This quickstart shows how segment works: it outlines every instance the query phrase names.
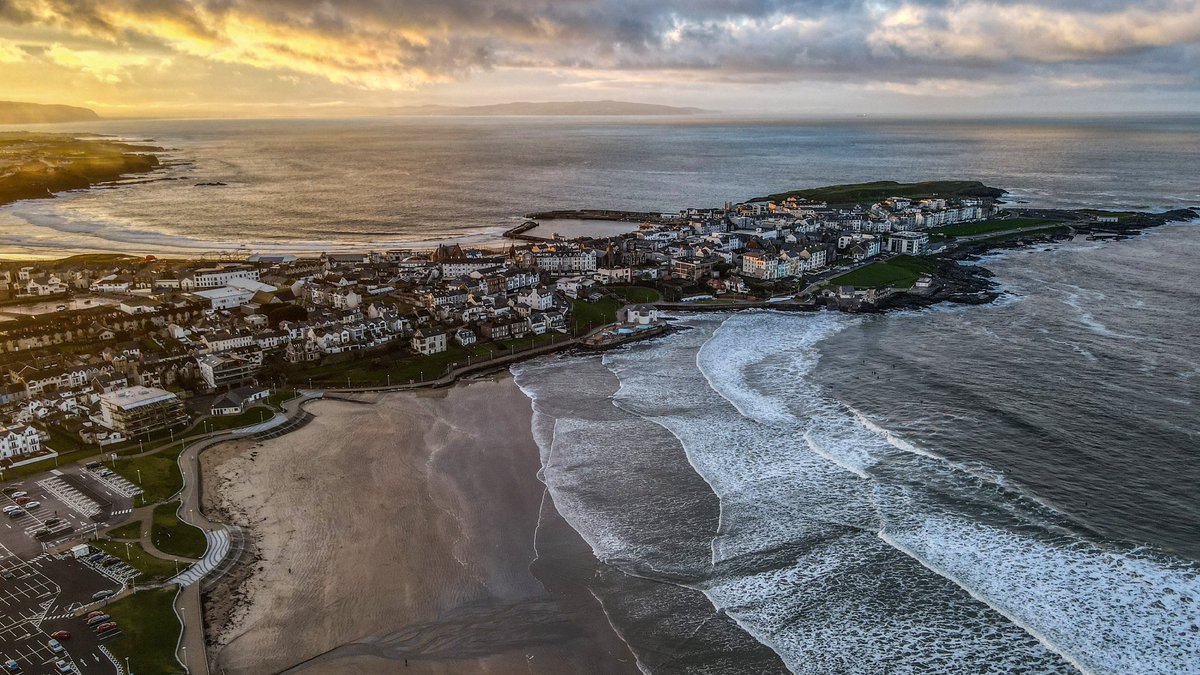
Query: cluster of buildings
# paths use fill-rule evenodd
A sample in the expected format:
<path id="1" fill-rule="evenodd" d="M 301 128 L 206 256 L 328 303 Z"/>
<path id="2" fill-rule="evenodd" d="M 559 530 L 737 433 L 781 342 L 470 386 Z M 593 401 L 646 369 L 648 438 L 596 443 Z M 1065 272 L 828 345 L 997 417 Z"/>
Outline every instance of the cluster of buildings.
<path id="1" fill-rule="evenodd" d="M 601 239 L 535 240 L 492 252 L 445 244 L 432 251 L 397 250 L 312 256 L 262 255 L 204 261 L 161 261 L 154 258 L 84 259 L 0 267 L 0 300 L 49 298 L 42 314 L 3 314 L 0 331 L 0 460 L 32 453 L 51 427 L 101 445 L 189 423 L 184 398 L 211 394 L 213 401 L 199 413 L 231 414 L 262 395 L 262 384 L 284 374 L 302 379 L 304 369 L 374 350 L 428 356 L 485 342 L 502 344 L 552 333 L 584 333 L 574 312 L 580 304 L 604 299 L 608 285 L 653 285 L 668 300 L 758 292 L 846 261 L 865 261 L 888 252 L 921 255 L 929 250 L 929 228 L 988 217 L 991 205 L 980 200 L 911 200 L 895 198 L 868 206 L 833 208 L 821 203 L 792 198 L 778 202 L 755 202 L 669 214 L 628 234 Z M 617 323 L 631 330 L 659 321 L 653 306 L 635 305 L 621 310 Z"/>

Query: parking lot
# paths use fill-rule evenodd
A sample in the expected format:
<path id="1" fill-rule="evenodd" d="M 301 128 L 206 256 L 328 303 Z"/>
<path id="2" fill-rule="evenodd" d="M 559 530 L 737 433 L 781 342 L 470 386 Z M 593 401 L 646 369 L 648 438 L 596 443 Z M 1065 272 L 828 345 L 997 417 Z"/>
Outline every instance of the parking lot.
<path id="1" fill-rule="evenodd" d="M 49 548 L 85 540 L 99 528 L 120 523 L 132 509 L 132 501 L 125 486 L 116 485 L 81 467 L 71 466 L 8 483 L 0 494 L 0 508 L 15 508 L 20 510 L 10 515 L 0 516 L 0 542 L 20 557 L 32 557 Z M 23 504 L 17 502 L 29 500 Z"/>
<path id="2" fill-rule="evenodd" d="M 115 673 L 116 669 L 99 648 L 104 643 L 120 637 L 119 630 L 99 637 L 73 614 L 91 606 L 102 607 L 105 602 L 92 600 L 99 591 L 116 591 L 119 585 L 72 558 L 39 554 L 30 559 L 23 559 L 0 544 L 0 661 L 16 660 L 24 674 L 59 673 L 55 665 L 56 660 L 64 659 L 82 673 Z M 71 637 L 60 640 L 62 653 L 55 653 L 50 646 L 52 634 L 61 630 L 69 631 Z"/>
<path id="3" fill-rule="evenodd" d="M 72 465 L 6 483 L 0 493 L 0 507 L 13 512 L 0 515 L 0 663 L 14 658 L 25 674 L 56 673 L 55 660 L 66 658 L 81 673 L 116 673 L 116 669 L 100 648 L 105 643 L 121 637 L 119 628 L 100 637 L 75 614 L 93 608 L 102 609 L 106 601 L 95 601 L 92 596 L 101 591 L 118 591 L 133 578 L 134 570 L 122 561 L 76 560 L 68 551 L 71 545 L 86 541 L 98 529 L 117 524 L 127 518 L 138 490 L 122 478 Z M 72 637 L 61 641 L 64 652 L 56 655 L 49 645 L 52 632 L 67 630 Z"/>

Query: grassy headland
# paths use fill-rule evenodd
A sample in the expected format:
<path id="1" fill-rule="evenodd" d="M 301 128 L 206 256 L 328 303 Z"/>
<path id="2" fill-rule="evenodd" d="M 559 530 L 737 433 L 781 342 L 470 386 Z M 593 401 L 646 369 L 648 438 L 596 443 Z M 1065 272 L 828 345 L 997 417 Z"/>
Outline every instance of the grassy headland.
<path id="1" fill-rule="evenodd" d="M 0 133 L 0 205 L 23 199 L 47 198 L 58 192 L 89 187 L 97 183 L 115 180 L 127 174 L 147 172 L 159 166 L 159 159 L 151 153 L 162 149 L 123 143 L 85 135 L 15 132 Z"/>
<path id="2" fill-rule="evenodd" d="M 935 266 L 929 260 L 910 256 L 898 256 L 885 261 L 879 261 L 831 279 L 829 283 L 836 286 L 844 285 L 859 288 L 877 288 L 887 286 L 893 286 L 897 288 L 911 288 L 921 275 L 933 272 Z"/>
<path id="3" fill-rule="evenodd" d="M 769 200 L 778 202 L 793 197 L 826 202 L 831 205 L 870 204 L 892 197 L 905 197 L 913 199 L 934 198 L 960 198 L 971 197 L 997 199 L 1006 194 L 1005 190 L 987 186 L 978 181 L 927 181 L 912 183 L 902 183 L 894 181 L 876 181 L 863 183 L 837 185 L 788 191 L 757 198 L 753 201 Z"/>

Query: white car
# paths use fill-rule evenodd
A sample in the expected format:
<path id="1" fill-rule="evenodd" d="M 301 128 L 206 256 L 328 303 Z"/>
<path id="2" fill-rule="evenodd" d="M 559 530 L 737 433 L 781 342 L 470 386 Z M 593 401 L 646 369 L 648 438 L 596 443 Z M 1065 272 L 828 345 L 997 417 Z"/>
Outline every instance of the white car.
<path id="1" fill-rule="evenodd" d="M 56 654 L 63 654 L 65 650 L 61 643 L 55 639 L 50 639 L 48 642 L 48 647 Z"/>
<path id="2" fill-rule="evenodd" d="M 3 513 L 9 513 L 15 511 L 20 510 L 20 507 L 15 505 L 9 505 L 2 508 Z"/>
<path id="3" fill-rule="evenodd" d="M 19 491 L 12 493 L 11 497 L 15 499 L 16 498 L 27 496 L 28 493 L 25 491 Z"/>
<path id="4" fill-rule="evenodd" d="M 39 501 L 30 501 L 24 505 L 25 510 L 32 509 L 40 507 L 41 505 Z"/>

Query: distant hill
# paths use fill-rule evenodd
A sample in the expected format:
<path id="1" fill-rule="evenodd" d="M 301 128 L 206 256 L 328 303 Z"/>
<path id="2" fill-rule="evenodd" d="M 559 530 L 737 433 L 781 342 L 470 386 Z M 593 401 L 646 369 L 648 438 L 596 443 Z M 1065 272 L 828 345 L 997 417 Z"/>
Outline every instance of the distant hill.
<path id="1" fill-rule="evenodd" d="M 596 115 L 688 115 L 704 112 L 697 108 L 607 100 L 595 101 L 531 102 L 518 102 L 472 106 L 450 106 L 436 105 L 408 106 L 392 109 L 392 113 L 397 115 L 420 116 L 458 115 L 469 116 L 573 116 Z"/>
<path id="2" fill-rule="evenodd" d="M 92 110 L 86 108 L 63 105 L 47 105 L 22 102 L 0 101 L 0 124 L 31 124 L 87 121 L 100 119 L 99 115 Z"/>

